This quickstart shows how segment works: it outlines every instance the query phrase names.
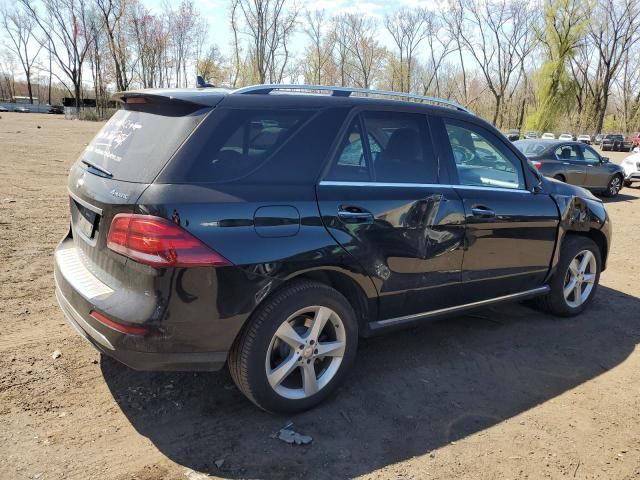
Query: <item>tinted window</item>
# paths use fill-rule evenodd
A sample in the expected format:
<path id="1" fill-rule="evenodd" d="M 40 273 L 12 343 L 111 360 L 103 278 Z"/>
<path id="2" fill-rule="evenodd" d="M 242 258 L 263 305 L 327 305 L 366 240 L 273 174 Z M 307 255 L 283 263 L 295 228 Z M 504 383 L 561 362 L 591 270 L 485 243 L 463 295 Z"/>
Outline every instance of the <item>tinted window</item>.
<path id="1" fill-rule="evenodd" d="M 425 117 L 418 114 L 408 114 L 393 112 L 365 112 L 361 121 L 358 116 L 352 121 L 338 151 L 337 157 L 327 176 L 327 180 L 354 181 L 374 181 L 384 183 L 433 183 L 437 181 L 437 169 L 430 147 L 430 141 Z M 366 139 L 363 131 L 365 127 L 367 132 Z"/>
<path id="2" fill-rule="evenodd" d="M 313 113 L 309 111 L 289 110 L 277 110 L 221 109 L 213 112 L 211 120 L 206 122 L 199 128 L 195 138 L 191 139 L 178 162 L 172 162 L 165 180 L 175 182 L 224 182 L 244 177 L 260 167 L 285 144 Z"/>
<path id="3" fill-rule="evenodd" d="M 327 176 L 327 180 L 344 181 L 371 181 L 371 177 L 368 163 L 369 161 L 365 153 L 365 147 L 360 119 L 356 116 L 352 121 L 340 145 L 336 160 Z"/>
<path id="4" fill-rule="evenodd" d="M 437 183 L 437 170 L 428 133 L 426 119 L 423 115 L 415 114 L 388 112 L 365 112 L 364 119 L 366 129 L 370 140 L 369 145 L 374 168 L 376 182 L 399 183 Z"/>
<path id="5" fill-rule="evenodd" d="M 452 120 L 445 120 L 446 128 L 459 179 L 459 183 L 463 185 L 525 189 L 524 176 L 521 163 L 518 157 L 499 141 L 497 137 L 479 126 Z"/>
<path id="6" fill-rule="evenodd" d="M 148 183 L 152 182 L 177 149 L 199 124 L 209 110 L 207 109 L 191 113 L 172 115 L 165 113 L 153 113 L 146 111 L 118 110 L 98 133 L 80 156 L 80 160 L 84 160 L 100 167 L 113 174 L 113 178 L 124 181 Z"/>

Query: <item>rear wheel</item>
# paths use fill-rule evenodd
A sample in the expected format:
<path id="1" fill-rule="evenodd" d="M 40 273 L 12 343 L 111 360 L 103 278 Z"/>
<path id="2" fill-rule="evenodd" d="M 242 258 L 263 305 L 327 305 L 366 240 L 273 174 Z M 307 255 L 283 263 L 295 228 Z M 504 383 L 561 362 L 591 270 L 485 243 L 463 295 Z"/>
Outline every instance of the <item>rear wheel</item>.
<path id="1" fill-rule="evenodd" d="M 321 402 L 337 388 L 354 360 L 357 347 L 357 321 L 352 308 L 348 302 L 339 292 L 324 284 L 308 281 L 298 281 L 276 293 L 260 308 L 235 343 L 229 357 L 229 369 L 238 388 L 259 407 L 270 412 L 291 413 L 306 410 Z"/>
<path id="2" fill-rule="evenodd" d="M 549 284 L 551 289 L 549 293 L 538 300 L 538 305 L 547 311 L 555 315 L 568 317 L 581 313 L 592 300 L 598 287 L 601 265 L 601 258 L 600 251 L 594 241 L 586 237 L 575 235 L 567 235 L 563 243 L 560 258 L 556 271 Z"/>
<path id="3" fill-rule="evenodd" d="M 619 175 L 614 175 L 610 180 L 604 193 L 605 196 L 611 198 L 617 196 L 623 185 L 623 178 Z"/>
<path id="4" fill-rule="evenodd" d="M 558 174 L 554 176 L 554 179 L 558 180 L 562 182 L 566 182 L 564 175 Z"/>

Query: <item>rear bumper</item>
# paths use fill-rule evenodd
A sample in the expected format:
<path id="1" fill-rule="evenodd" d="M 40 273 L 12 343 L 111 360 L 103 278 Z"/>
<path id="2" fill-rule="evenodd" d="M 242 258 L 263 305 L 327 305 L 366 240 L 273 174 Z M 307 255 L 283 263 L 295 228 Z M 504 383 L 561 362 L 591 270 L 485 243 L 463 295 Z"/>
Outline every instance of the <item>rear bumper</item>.
<path id="1" fill-rule="evenodd" d="M 228 351 L 209 351 L 199 348 L 191 347 L 183 341 L 177 341 L 174 335 L 166 333 L 172 329 L 150 328 L 147 335 L 133 335 L 122 333 L 107 326 L 90 316 L 90 312 L 95 309 L 106 311 L 111 298 L 119 299 L 110 288 L 77 263 L 70 259 L 69 246 L 61 244 L 56 251 L 54 274 L 56 298 L 67 320 L 77 333 L 99 351 L 136 370 L 152 370 L 211 371 L 218 370 L 224 366 Z M 203 332 L 194 324 L 193 332 L 188 333 L 196 338 L 202 336 Z M 143 309 L 144 305 L 132 303 L 131 307 L 135 310 Z M 183 334 L 187 325 L 182 325 Z M 207 334 L 214 333 L 208 330 Z M 217 337 L 226 337 L 221 334 Z"/>
<path id="2" fill-rule="evenodd" d="M 76 330 L 76 332 L 98 351 L 109 356 L 135 370 L 148 371 L 215 371 L 221 369 L 226 362 L 227 352 L 204 352 L 178 353 L 164 352 L 160 353 L 135 351 L 114 347 L 108 338 L 87 320 L 78 313 L 62 294 L 61 290 L 56 286 L 55 295 L 68 323 Z M 125 337 L 125 334 L 115 333 L 121 337 Z"/>

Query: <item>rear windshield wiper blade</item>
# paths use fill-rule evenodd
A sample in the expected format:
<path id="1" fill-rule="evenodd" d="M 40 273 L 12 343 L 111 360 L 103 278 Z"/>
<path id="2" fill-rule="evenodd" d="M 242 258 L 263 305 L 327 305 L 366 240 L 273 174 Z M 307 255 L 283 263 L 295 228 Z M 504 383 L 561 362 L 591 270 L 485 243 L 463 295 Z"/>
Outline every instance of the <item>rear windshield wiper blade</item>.
<path id="1" fill-rule="evenodd" d="M 81 162 L 90 167 L 104 174 L 109 177 L 113 177 L 113 174 L 107 170 L 86 160 L 82 159 Z"/>

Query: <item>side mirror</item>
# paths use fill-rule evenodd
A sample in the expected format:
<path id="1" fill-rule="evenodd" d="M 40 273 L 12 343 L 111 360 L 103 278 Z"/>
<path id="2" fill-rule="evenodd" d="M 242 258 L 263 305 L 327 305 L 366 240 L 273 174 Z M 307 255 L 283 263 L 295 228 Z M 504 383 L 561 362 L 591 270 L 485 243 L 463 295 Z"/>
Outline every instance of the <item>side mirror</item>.
<path id="1" fill-rule="evenodd" d="M 609 157 L 601 157 L 601 163 L 609 163 L 610 160 Z"/>

